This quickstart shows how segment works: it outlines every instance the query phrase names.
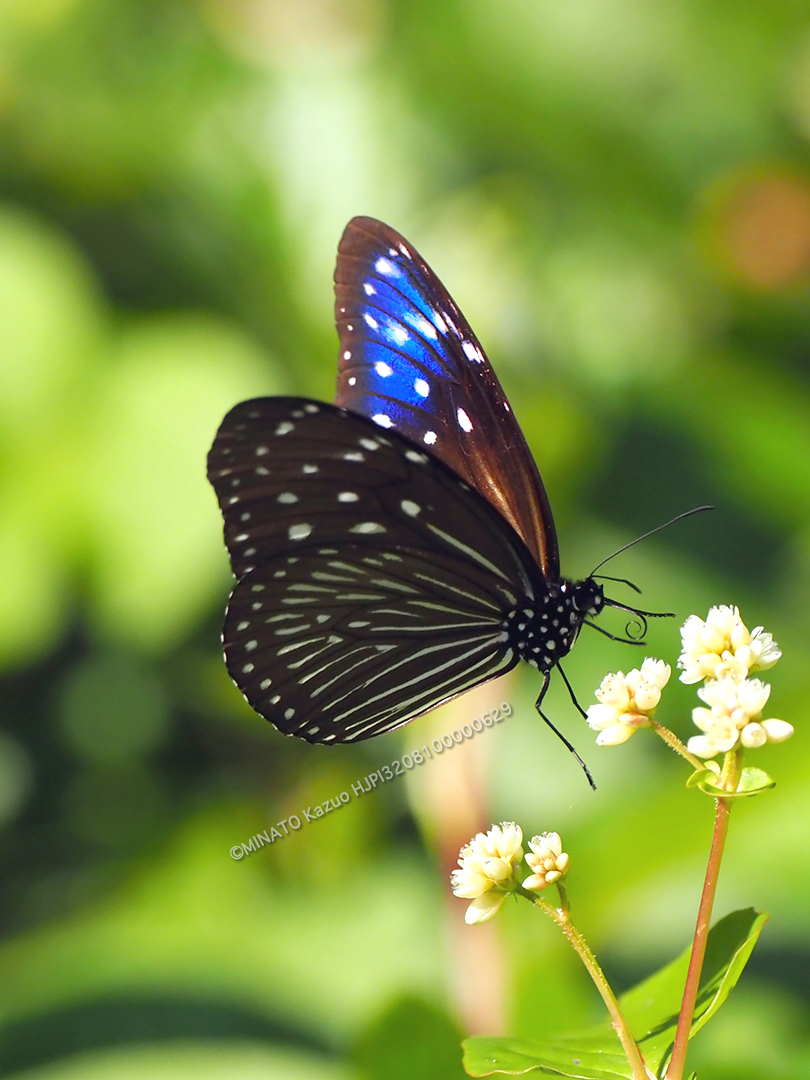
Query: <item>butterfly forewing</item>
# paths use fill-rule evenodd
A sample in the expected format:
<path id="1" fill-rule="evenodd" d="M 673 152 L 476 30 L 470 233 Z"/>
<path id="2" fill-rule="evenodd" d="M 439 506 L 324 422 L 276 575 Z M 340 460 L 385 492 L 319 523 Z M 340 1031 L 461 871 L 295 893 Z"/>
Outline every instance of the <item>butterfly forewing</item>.
<path id="1" fill-rule="evenodd" d="M 356 217 L 348 224 L 340 244 L 335 278 L 336 319 L 340 340 L 337 404 L 368 417 L 382 428 L 398 431 L 440 459 L 494 505 L 521 536 L 548 580 L 559 579 L 557 539 L 547 496 L 531 454 L 502 389 L 478 341 L 442 283 L 416 251 L 398 232 L 372 218 Z"/>
<path id="2" fill-rule="evenodd" d="M 476 491 L 443 464 L 394 431 L 385 431 L 368 419 L 328 405 L 292 398 L 267 398 L 241 403 L 226 416 L 209 455 L 209 474 L 224 514 L 226 542 L 238 582 L 231 598 L 223 636 L 229 671 L 253 707 L 283 730 L 316 742 L 359 740 L 386 731 L 513 666 L 516 660 L 503 625 L 505 614 L 545 590 L 544 580 L 519 536 Z"/>

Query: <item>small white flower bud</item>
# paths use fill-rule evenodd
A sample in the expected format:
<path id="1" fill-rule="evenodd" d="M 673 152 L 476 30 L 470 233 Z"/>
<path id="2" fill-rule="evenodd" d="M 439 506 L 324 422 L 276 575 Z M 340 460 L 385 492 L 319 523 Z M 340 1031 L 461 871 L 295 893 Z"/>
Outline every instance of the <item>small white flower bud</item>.
<path id="1" fill-rule="evenodd" d="M 780 743 L 786 740 L 792 736 L 794 732 L 793 726 L 787 722 L 777 719 L 765 719 L 761 724 L 767 735 L 768 741 L 776 743 Z"/>
<path id="2" fill-rule="evenodd" d="M 745 748 L 758 748 L 765 744 L 767 740 L 767 735 L 766 731 L 762 725 L 758 723 L 750 723 L 743 728 L 740 734 L 740 741 Z"/>
<path id="3" fill-rule="evenodd" d="M 627 724 L 621 722 L 617 722 L 603 729 L 599 734 L 596 740 L 597 745 L 604 746 L 613 746 L 622 744 L 630 738 L 635 729 Z"/>
<path id="4" fill-rule="evenodd" d="M 656 708 L 660 701 L 661 695 L 661 691 L 654 685 L 642 680 L 635 692 L 634 697 L 636 707 L 639 711 L 650 713 Z"/>
<path id="5" fill-rule="evenodd" d="M 465 913 L 465 923 L 472 925 L 481 924 L 493 918 L 501 908 L 505 899 L 505 893 L 490 892 L 472 900 Z"/>
<path id="6" fill-rule="evenodd" d="M 687 747 L 688 751 L 699 758 L 706 759 L 716 756 L 718 751 L 708 736 L 703 735 L 690 737 L 687 743 Z"/>

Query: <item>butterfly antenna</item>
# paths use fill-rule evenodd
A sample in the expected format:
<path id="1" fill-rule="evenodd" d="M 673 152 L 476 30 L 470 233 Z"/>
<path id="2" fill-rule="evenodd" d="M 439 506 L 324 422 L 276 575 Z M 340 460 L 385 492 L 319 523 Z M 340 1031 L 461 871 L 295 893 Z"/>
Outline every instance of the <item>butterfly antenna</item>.
<path id="1" fill-rule="evenodd" d="M 614 635 L 597 624 L 589 620 L 584 620 L 583 624 L 596 630 L 613 641 L 630 645 L 643 646 L 647 644 L 644 638 L 646 631 L 646 622 L 629 622 L 625 628 L 626 633 L 629 635 L 633 634 L 633 627 L 638 626 L 641 632 L 639 636 L 629 636 L 625 638 Z"/>
<path id="2" fill-rule="evenodd" d="M 641 594 L 642 592 L 641 588 L 636 585 L 628 579 L 606 575 L 599 575 L 593 574 L 592 577 L 599 580 L 606 580 L 625 584 L 635 591 L 636 593 Z"/>
<path id="3" fill-rule="evenodd" d="M 715 509 L 710 505 L 703 505 L 684 512 L 678 515 L 667 522 L 662 524 L 643 534 L 632 541 L 624 545 L 612 554 L 600 562 L 591 572 L 590 577 L 593 577 L 596 571 L 618 555 L 622 553 L 643 540 L 667 528 L 681 520 L 702 512 Z"/>

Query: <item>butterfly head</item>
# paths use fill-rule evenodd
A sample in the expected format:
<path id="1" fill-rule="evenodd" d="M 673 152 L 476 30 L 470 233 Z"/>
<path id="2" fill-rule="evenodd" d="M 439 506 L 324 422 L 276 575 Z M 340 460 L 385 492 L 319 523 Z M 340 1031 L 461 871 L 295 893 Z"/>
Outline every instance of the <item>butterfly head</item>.
<path id="1" fill-rule="evenodd" d="M 568 588 L 571 593 L 571 602 L 575 610 L 584 618 L 598 615 L 603 609 L 605 605 L 604 589 L 591 576 L 581 581 L 568 584 Z"/>

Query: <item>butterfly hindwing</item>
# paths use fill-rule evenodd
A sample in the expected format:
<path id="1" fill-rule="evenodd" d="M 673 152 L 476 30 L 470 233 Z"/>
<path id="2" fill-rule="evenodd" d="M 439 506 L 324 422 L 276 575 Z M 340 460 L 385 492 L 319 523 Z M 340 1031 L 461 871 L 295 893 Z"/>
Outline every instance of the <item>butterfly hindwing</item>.
<path id="1" fill-rule="evenodd" d="M 403 549 L 398 552 L 378 551 L 365 545 L 338 542 L 334 547 L 275 557 L 257 567 L 236 585 L 229 604 L 224 633 L 227 669 L 253 708 L 283 731 L 316 742 L 358 741 L 388 731 L 469 688 L 509 670 L 518 660 L 507 644 L 501 621 L 501 598 L 485 578 L 431 552 Z"/>
<path id="2" fill-rule="evenodd" d="M 533 458 L 504 393 L 476 337 L 444 286 L 415 249 L 396 231 L 373 218 L 357 217 L 348 224 L 340 244 L 335 278 L 336 319 L 340 340 L 337 404 L 373 419 L 379 426 L 402 433 L 448 465 L 499 510 L 521 536 L 548 580 L 559 578 L 557 539 L 548 500 Z"/>
<path id="3" fill-rule="evenodd" d="M 505 613 L 545 590 L 545 583 L 519 536 L 467 482 L 402 436 L 334 406 L 293 398 L 267 398 L 241 403 L 226 416 L 209 455 L 209 474 L 225 517 L 225 537 L 237 579 L 226 618 L 224 642 L 229 671 L 253 707 L 284 731 L 317 742 L 361 739 L 386 731 L 514 665 L 516 659 L 504 630 Z"/>

